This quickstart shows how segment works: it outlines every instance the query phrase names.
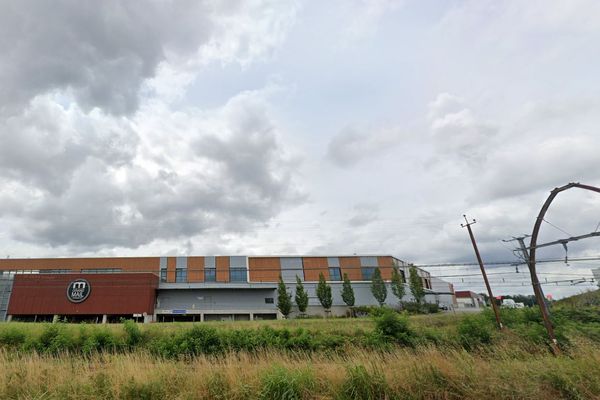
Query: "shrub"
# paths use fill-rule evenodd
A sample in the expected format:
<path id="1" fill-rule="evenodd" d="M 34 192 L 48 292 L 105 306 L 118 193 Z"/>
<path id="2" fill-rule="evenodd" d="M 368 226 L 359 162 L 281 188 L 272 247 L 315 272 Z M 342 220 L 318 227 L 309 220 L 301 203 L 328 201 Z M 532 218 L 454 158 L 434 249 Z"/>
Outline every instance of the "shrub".
<path id="1" fill-rule="evenodd" d="M 384 309 L 384 310 L 381 316 L 376 318 L 376 331 L 385 337 L 392 338 L 398 343 L 404 345 L 413 345 L 414 334 L 409 327 L 408 319 L 405 315 L 401 315 L 390 309 Z"/>
<path id="2" fill-rule="evenodd" d="M 88 354 L 94 352 L 99 352 L 114 351 L 118 346 L 118 341 L 111 332 L 105 329 L 94 329 L 90 335 L 86 339 L 82 346 L 82 352 Z"/>
<path id="3" fill-rule="evenodd" d="M 11 327 L 7 329 L 0 331 L 0 345 L 13 347 L 17 347 L 25 343 L 26 339 L 26 334 L 21 330 L 15 327 Z"/>
<path id="4" fill-rule="evenodd" d="M 410 314 L 421 314 L 423 313 L 423 309 L 422 304 L 415 302 L 404 302 L 403 305 L 403 310 L 404 310 Z"/>
<path id="5" fill-rule="evenodd" d="M 364 366 L 360 365 L 347 368 L 347 375 L 340 389 L 340 394 L 339 398 L 345 400 L 383 400 L 389 398 L 389 387 L 384 376 L 380 371 L 375 371 L 370 374 Z"/>
<path id="6" fill-rule="evenodd" d="M 131 348 L 136 346 L 140 344 L 143 340 L 143 334 L 140 329 L 137 323 L 131 320 L 125 320 L 123 323 L 123 328 L 125 332 L 126 336 L 125 341 L 127 346 Z"/>
<path id="7" fill-rule="evenodd" d="M 224 349 L 223 343 L 216 329 L 211 327 L 203 326 L 195 326 L 191 329 L 183 332 L 178 338 L 177 344 L 181 352 L 181 353 L 190 355 L 207 354 L 217 354 L 223 351 Z"/>
<path id="8" fill-rule="evenodd" d="M 57 354 L 72 350 L 75 344 L 73 338 L 65 328 L 59 323 L 54 324 L 46 324 L 44 329 L 35 346 L 39 353 L 43 352 L 51 354 Z"/>
<path id="9" fill-rule="evenodd" d="M 472 349 L 483 344 L 490 344 L 492 340 L 492 328 L 488 320 L 479 316 L 467 316 L 458 324 L 458 331 L 459 341 L 465 349 Z"/>
<path id="10" fill-rule="evenodd" d="M 372 316 L 370 317 L 379 316 L 383 312 L 381 307 L 371 306 L 355 306 L 351 308 L 352 312 L 352 314 L 356 317 L 361 317 Z"/>

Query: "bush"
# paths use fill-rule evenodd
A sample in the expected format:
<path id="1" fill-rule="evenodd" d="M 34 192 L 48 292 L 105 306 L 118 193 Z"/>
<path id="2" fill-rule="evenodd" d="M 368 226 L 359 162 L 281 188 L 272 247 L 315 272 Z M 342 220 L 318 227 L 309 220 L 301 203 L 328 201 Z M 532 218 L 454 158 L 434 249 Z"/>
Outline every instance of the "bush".
<path id="1" fill-rule="evenodd" d="M 73 350 L 76 345 L 72 336 L 59 322 L 55 324 L 46 324 L 46 325 L 35 346 L 39 353 L 57 354 Z"/>
<path id="2" fill-rule="evenodd" d="M 458 324 L 458 331 L 459 341 L 465 349 L 472 349 L 483 344 L 490 344 L 492 340 L 492 328 L 490 323 L 487 319 L 480 316 L 467 316 Z"/>
<path id="3" fill-rule="evenodd" d="M 136 346 L 142 343 L 144 337 L 137 323 L 131 320 L 125 320 L 123 323 L 123 328 L 125 332 L 126 336 L 125 342 L 127 346 L 131 348 Z"/>
<path id="4" fill-rule="evenodd" d="M 384 309 L 384 311 L 380 317 L 376 318 L 376 331 L 385 337 L 392 338 L 399 344 L 412 346 L 414 342 L 414 334 L 409 327 L 408 319 L 405 315 L 401 315 L 390 309 Z"/>
<path id="5" fill-rule="evenodd" d="M 203 326 L 195 326 L 191 329 L 183 332 L 178 338 L 178 342 L 177 344 L 182 353 L 190 355 L 209 354 L 216 354 L 222 352 L 224 349 L 223 343 L 216 329 L 211 327 Z"/>
<path id="6" fill-rule="evenodd" d="M 0 331 L 0 345 L 13 347 L 17 347 L 22 345 L 26 340 L 26 334 L 21 330 L 15 327 L 11 327 L 8 329 Z"/>
<path id="7" fill-rule="evenodd" d="M 91 334 L 87 337 L 83 343 L 81 348 L 82 352 L 87 354 L 95 352 L 115 351 L 119 344 L 118 340 L 115 338 L 111 332 L 105 329 L 94 329 Z"/>

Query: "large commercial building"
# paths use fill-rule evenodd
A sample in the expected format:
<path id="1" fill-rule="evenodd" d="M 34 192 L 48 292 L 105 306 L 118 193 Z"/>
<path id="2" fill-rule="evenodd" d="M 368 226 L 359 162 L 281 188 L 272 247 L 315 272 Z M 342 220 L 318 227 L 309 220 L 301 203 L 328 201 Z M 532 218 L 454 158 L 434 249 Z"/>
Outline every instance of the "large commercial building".
<path id="1" fill-rule="evenodd" d="M 342 280 L 345 273 L 352 282 L 357 305 L 377 305 L 370 289 L 372 273 L 378 268 L 389 286 L 393 268 L 397 268 L 403 277 L 408 277 L 408 264 L 394 257 L 387 255 L 347 256 L 203 256 L 157 257 L 80 258 L 24 259 L 0 259 L 0 320 L 49 321 L 59 318 L 73 321 L 112 322 L 123 318 L 137 318 L 146 322 L 273 319 L 280 317 L 277 307 L 277 285 L 280 275 L 293 297 L 297 277 L 302 280 L 309 295 L 309 314 L 322 314 L 323 310 L 316 295 L 316 286 L 321 273 L 332 287 L 333 300 L 332 315 L 344 315 L 348 310 L 341 297 Z M 452 307 L 456 302 L 452 285 L 439 279 L 432 278 L 428 272 L 418 269 L 426 291 L 426 301 Z M 397 301 L 388 289 L 387 304 L 394 305 Z M 407 286 L 405 301 L 412 300 Z"/>

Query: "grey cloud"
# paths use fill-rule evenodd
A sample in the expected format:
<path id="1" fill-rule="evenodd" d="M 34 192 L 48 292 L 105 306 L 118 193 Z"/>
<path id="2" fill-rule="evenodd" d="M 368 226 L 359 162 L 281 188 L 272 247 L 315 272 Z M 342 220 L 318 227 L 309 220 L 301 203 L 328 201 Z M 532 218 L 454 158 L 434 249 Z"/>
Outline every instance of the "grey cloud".
<path id="1" fill-rule="evenodd" d="M 115 162 L 107 157 L 107 151 L 101 151 L 106 157 L 102 158 L 95 155 L 96 147 L 111 144 L 110 140 L 87 147 L 88 156 L 70 171 L 72 178 L 64 178 L 66 189 L 56 192 L 42 191 L 23 200 L 20 208 L 15 207 L 15 202 L 3 198 L 0 204 L 8 206 L 2 212 L 17 221 L 12 230 L 16 240 L 82 249 L 93 249 L 105 246 L 114 246 L 135 248 L 155 240 L 186 239 L 199 235 L 218 238 L 222 233 L 245 232 L 258 222 L 263 222 L 276 215 L 285 206 L 296 204 L 304 200 L 293 180 L 294 164 L 287 160 L 284 150 L 277 140 L 278 128 L 264 107 L 251 96 L 242 96 L 206 119 L 218 120 L 211 135 L 201 132 L 189 139 L 192 153 L 171 154 L 172 161 L 163 163 L 160 169 L 154 172 L 134 160 L 123 165 L 115 172 Z M 138 149 L 134 159 L 143 158 L 143 153 Z M 189 124 L 199 123 L 194 118 L 190 116 Z M 40 179 L 34 181 L 39 187 L 43 187 Z M 166 146 L 162 151 L 171 152 Z"/>
<path id="2" fill-rule="evenodd" d="M 126 120 L 114 120 L 99 114 L 85 115 L 76 107 L 66 110 L 44 97 L 36 99 L 21 115 L 10 117 L 0 121 L 0 174 L 24 182 L 54 193 L 58 193 L 66 189 L 73 174 L 89 157 L 96 157 L 116 167 L 126 164 L 135 156 L 139 137 Z"/>
<path id="3" fill-rule="evenodd" d="M 465 107 L 463 99 L 443 92 L 434 101 L 429 104 L 429 116 L 431 123 L 431 132 L 436 150 L 441 155 L 463 160 L 475 165 L 480 165 L 485 159 L 489 150 L 493 145 L 497 132 L 497 128 L 489 123 L 482 122 L 470 109 Z"/>
<path id="4" fill-rule="evenodd" d="M 3 55 L 0 61 L 0 110 L 10 114 L 18 112 L 32 99 L 41 94 L 60 92 L 72 96 L 81 108 L 87 111 L 96 107 L 115 115 L 130 114 L 138 109 L 138 93 L 144 81 L 154 75 L 158 65 L 164 61 L 188 63 L 201 46 L 217 43 L 224 49 L 239 48 L 238 40 L 252 45 L 254 52 L 263 47 L 252 42 L 256 37 L 238 27 L 236 16 L 244 17 L 249 11 L 266 18 L 276 18 L 271 14 L 260 13 L 262 5 L 244 8 L 242 3 L 230 2 L 225 6 L 206 1 L 173 1 L 125 2 L 109 0 L 99 2 L 66 0 L 44 2 L 26 1 L 7 1 L 0 3 L 0 51 Z"/>
<path id="5" fill-rule="evenodd" d="M 379 211 L 379 207 L 377 204 L 367 203 L 361 203 L 354 206 L 353 209 L 352 215 L 347 221 L 350 226 L 354 228 L 365 226 L 377 220 L 378 215 Z"/>
<path id="6" fill-rule="evenodd" d="M 407 137 L 398 127 L 386 127 L 378 129 L 361 129 L 355 126 L 351 126 L 343 129 L 331 139 L 328 145 L 327 154 L 328 159 L 340 167 L 347 167 L 352 166 L 368 158 L 383 154 L 402 144 Z"/>

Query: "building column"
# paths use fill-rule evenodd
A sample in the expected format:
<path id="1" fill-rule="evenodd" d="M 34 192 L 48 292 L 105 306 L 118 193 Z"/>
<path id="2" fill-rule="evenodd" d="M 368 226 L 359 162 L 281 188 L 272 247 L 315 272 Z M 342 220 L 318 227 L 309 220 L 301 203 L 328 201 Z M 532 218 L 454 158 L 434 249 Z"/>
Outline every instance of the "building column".
<path id="1" fill-rule="evenodd" d="M 250 321 L 253 321 L 254 319 L 254 313 L 252 313 L 248 314 L 250 315 Z"/>
<path id="2" fill-rule="evenodd" d="M 59 320 L 59 315 L 54 315 L 53 318 L 52 323 L 57 323 Z"/>
<path id="3" fill-rule="evenodd" d="M 200 322 L 204 322 L 204 313 L 201 313 L 200 316 Z"/>
<path id="4" fill-rule="evenodd" d="M 153 318 L 153 316 L 151 315 L 144 315 L 144 321 L 142 322 L 147 323 L 148 323 L 152 322 Z"/>
<path id="5" fill-rule="evenodd" d="M 12 315 L 7 315 L 6 320 L 6 322 L 11 322 L 12 318 Z"/>
<path id="6" fill-rule="evenodd" d="M 107 316 L 105 313 L 102 317 L 102 324 L 106 324 L 107 322 Z"/>

